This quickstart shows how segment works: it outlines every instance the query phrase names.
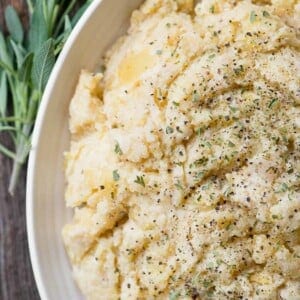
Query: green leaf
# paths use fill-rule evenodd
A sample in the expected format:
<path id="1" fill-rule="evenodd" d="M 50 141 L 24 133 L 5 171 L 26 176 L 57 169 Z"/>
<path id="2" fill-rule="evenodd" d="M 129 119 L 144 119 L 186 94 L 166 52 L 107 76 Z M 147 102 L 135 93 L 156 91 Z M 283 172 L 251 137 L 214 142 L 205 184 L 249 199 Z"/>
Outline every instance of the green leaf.
<path id="1" fill-rule="evenodd" d="M 19 17 L 16 11 L 13 6 L 8 5 L 5 11 L 5 19 L 8 30 L 13 40 L 18 43 L 22 43 L 22 42 L 24 38 L 24 31 Z"/>
<path id="2" fill-rule="evenodd" d="M 72 29 L 72 24 L 70 19 L 68 15 L 66 15 L 64 21 L 64 32 L 67 32 L 68 34 L 71 33 Z"/>
<path id="3" fill-rule="evenodd" d="M 22 63 L 23 62 L 25 53 L 26 53 L 20 44 L 16 44 L 16 42 L 12 39 L 10 39 L 10 42 L 16 58 L 17 62 L 17 67 L 20 68 Z"/>
<path id="4" fill-rule="evenodd" d="M 15 71 L 9 66 L 0 59 L 0 68 L 1 68 L 10 75 L 15 76 Z"/>
<path id="5" fill-rule="evenodd" d="M 5 155 L 13 160 L 16 158 L 15 153 L 14 153 L 4 146 L 0 144 L 0 154 L 1 152 L 4 156 Z"/>
<path id="6" fill-rule="evenodd" d="M 4 37 L 1 31 L 0 32 L 0 58 L 2 62 L 10 68 L 12 68 L 12 59 L 8 51 L 6 42 Z"/>
<path id="7" fill-rule="evenodd" d="M 137 176 L 135 181 L 134 182 L 144 187 L 145 187 L 145 184 L 143 176 Z"/>
<path id="8" fill-rule="evenodd" d="M 92 2 L 94 0 L 88 0 L 76 13 L 72 19 L 72 27 L 74 27 L 81 17 L 85 11 L 89 6 Z"/>
<path id="9" fill-rule="evenodd" d="M 20 81 L 23 82 L 30 82 L 31 78 L 31 73 L 32 69 L 33 61 L 34 54 L 32 53 L 28 53 L 24 59 L 20 68 L 19 67 L 18 76 Z"/>
<path id="10" fill-rule="evenodd" d="M 51 38 L 45 42 L 35 55 L 33 60 L 32 77 L 33 83 L 36 89 L 42 92 L 44 89 L 46 85 L 50 75 L 53 67 L 55 63 L 54 46 L 54 40 Z"/>
<path id="11" fill-rule="evenodd" d="M 27 0 L 26 3 L 27 1 L 27 6 L 30 14 L 34 13 L 33 12 L 33 6 L 34 4 L 32 0 Z"/>
<path id="12" fill-rule="evenodd" d="M 118 170 L 114 170 L 113 173 L 113 177 L 114 181 L 119 181 L 120 180 L 120 176 L 118 172 Z"/>
<path id="13" fill-rule="evenodd" d="M 123 152 L 118 142 L 115 144 L 114 152 L 119 155 L 123 155 Z"/>
<path id="14" fill-rule="evenodd" d="M 173 291 L 173 292 L 169 294 L 169 300 L 175 300 L 179 299 L 180 293 L 175 291 Z"/>
<path id="15" fill-rule="evenodd" d="M 29 31 L 29 43 L 28 47 L 30 52 L 34 52 L 41 47 L 48 38 L 48 32 L 47 25 L 44 14 L 43 9 L 43 1 L 37 1 L 36 5 L 34 7 L 33 13 L 31 19 Z"/>
<path id="16" fill-rule="evenodd" d="M 0 74 L 0 116 L 2 117 L 6 116 L 7 106 L 7 78 L 5 72 L 2 71 Z"/>
<path id="17" fill-rule="evenodd" d="M 253 23 L 257 20 L 256 19 L 257 15 L 256 15 L 255 11 L 251 11 L 250 16 L 250 22 Z"/>
<path id="18" fill-rule="evenodd" d="M 274 105 L 278 100 L 279 99 L 275 98 L 273 99 L 272 99 L 268 105 L 268 107 L 269 109 L 273 107 Z"/>
<path id="19" fill-rule="evenodd" d="M 267 17 L 271 17 L 270 16 L 269 12 L 265 11 L 263 11 L 263 16 L 269 18 Z"/>
<path id="20" fill-rule="evenodd" d="M 65 16 L 64 31 L 61 35 L 56 38 L 55 43 L 56 41 L 55 53 L 58 54 L 62 49 L 70 34 L 72 30 L 72 25 L 69 16 Z"/>

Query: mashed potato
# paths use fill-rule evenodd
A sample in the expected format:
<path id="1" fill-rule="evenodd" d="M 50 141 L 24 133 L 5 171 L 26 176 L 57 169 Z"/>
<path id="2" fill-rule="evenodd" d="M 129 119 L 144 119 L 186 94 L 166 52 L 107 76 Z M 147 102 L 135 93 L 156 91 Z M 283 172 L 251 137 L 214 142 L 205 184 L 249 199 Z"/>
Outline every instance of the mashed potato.
<path id="1" fill-rule="evenodd" d="M 203 0 L 196 4 L 191 0 L 148 0 L 133 15 L 128 35 L 120 39 L 107 54 L 104 74 L 95 74 L 83 71 L 70 106 L 70 129 L 72 136 L 70 151 L 66 155 L 66 204 L 75 210 L 73 221 L 63 229 L 64 240 L 73 268 L 75 278 L 86 299 L 258 299 L 300 300 L 300 45 L 299 33 L 300 3 L 295 0 L 250 1 L 224 0 Z"/>

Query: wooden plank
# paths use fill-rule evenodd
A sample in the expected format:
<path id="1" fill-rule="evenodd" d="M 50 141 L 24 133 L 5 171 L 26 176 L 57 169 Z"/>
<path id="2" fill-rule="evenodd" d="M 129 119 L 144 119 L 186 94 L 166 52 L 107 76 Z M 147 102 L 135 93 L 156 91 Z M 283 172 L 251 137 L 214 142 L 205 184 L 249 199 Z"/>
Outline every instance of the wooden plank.
<path id="1" fill-rule="evenodd" d="M 7 192 L 12 165 L 11 161 L 0 154 L 0 299 L 7 300 L 19 300 L 17 299 L 32 300 L 39 299 L 39 297 L 33 276 L 29 256 L 26 230 L 25 209 L 26 205 L 25 200 L 26 172 L 24 167 L 14 197 L 11 197 Z M 3 14 L 6 6 L 10 4 L 16 8 L 20 15 L 24 24 L 27 24 L 27 18 L 26 1 L 18 0 L 0 0 L 0 26 L 4 30 L 4 19 Z M 9 144 L 8 136 L 0 135 L 0 141 Z"/>

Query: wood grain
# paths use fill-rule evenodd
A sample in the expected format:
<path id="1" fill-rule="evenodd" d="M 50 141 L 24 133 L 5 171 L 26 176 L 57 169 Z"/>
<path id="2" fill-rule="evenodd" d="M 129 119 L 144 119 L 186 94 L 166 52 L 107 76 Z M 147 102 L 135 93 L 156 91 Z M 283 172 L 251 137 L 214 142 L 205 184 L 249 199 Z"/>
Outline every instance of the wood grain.
<path id="1" fill-rule="evenodd" d="M 34 300 L 39 298 L 34 279 L 33 278 L 29 256 L 26 232 L 25 209 L 25 186 L 26 178 L 25 167 L 22 172 L 18 186 L 14 197 L 9 196 L 7 191 L 12 164 L 7 158 L 0 156 L 0 299 L 7 300 Z M 2 143 L 7 137 L 1 136 L 0 139 Z"/>
<path id="2" fill-rule="evenodd" d="M 25 212 L 26 202 L 25 196 L 26 176 L 25 167 L 22 173 L 14 197 L 11 197 L 7 192 L 12 165 L 10 160 L 0 155 L 0 299 L 7 300 L 34 300 L 39 299 L 39 297 L 33 276 L 30 261 L 27 241 Z M 16 8 L 20 15 L 24 24 L 27 24 L 27 18 L 26 1 L 19 0 L 0 0 L 0 28 L 5 30 L 3 13 L 6 6 L 10 4 Z M 0 141 L 9 144 L 8 137 L 4 135 L 0 135 Z"/>
<path id="3" fill-rule="evenodd" d="M 7 300 L 35 300 L 39 298 L 32 272 L 29 256 L 26 231 L 25 208 L 26 207 L 25 196 L 26 176 L 25 167 L 21 174 L 20 180 L 13 198 L 7 192 L 12 165 L 11 161 L 0 154 L 0 299 Z M 16 8 L 20 15 L 24 24 L 27 24 L 27 17 L 26 2 L 21 0 L 0 0 L 0 23 L 1 29 L 5 31 L 3 14 L 6 6 L 10 4 Z M 9 145 L 9 140 L 7 136 L 2 134 L 0 137 L 0 142 Z"/>

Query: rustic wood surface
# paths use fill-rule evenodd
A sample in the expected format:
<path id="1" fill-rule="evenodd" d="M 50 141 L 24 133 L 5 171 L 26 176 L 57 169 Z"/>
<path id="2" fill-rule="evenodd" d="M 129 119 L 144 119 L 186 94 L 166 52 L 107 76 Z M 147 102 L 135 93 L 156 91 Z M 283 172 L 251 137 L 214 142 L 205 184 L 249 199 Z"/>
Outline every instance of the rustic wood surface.
<path id="1" fill-rule="evenodd" d="M 33 276 L 29 256 L 26 231 L 26 222 L 25 213 L 26 201 L 25 197 L 26 181 L 26 166 L 23 170 L 14 197 L 10 196 L 7 192 L 12 165 L 11 161 L 0 154 L 0 300 L 33 300 L 40 299 L 37 290 Z M 5 31 L 4 23 L 3 12 L 7 5 L 13 5 L 19 13 L 25 26 L 28 22 L 27 17 L 26 0 L 0 0 L 0 28 Z M 0 142 L 10 146 L 8 137 L 0 133 Z M 83 1 L 78 0 L 78 4 Z"/>
<path id="2" fill-rule="evenodd" d="M 25 167 L 22 172 L 18 186 L 16 191 L 14 197 L 10 196 L 7 192 L 12 165 L 11 161 L 4 157 L 0 153 L 0 299 L 7 300 L 28 300 L 34 300 L 39 298 L 32 272 L 29 256 L 26 232 L 26 228 L 25 209 L 26 205 L 25 200 L 25 188 L 26 176 Z M 22 17 L 22 21 L 26 23 L 26 6 L 25 1 L 7 0 L 0 0 L 0 21 L 1 29 L 4 29 L 4 24 L 3 11 L 8 4 L 13 5 L 18 11 Z M 0 141 L 5 143 L 8 139 L 7 136 L 1 134 Z"/>
<path id="3" fill-rule="evenodd" d="M 0 300 L 34 300 L 39 299 L 39 297 L 33 276 L 29 256 L 26 231 L 25 206 L 26 208 L 25 197 L 26 175 L 25 167 L 22 173 L 14 197 L 11 197 L 7 192 L 12 165 L 11 161 L 0 154 Z M 13 5 L 19 12 L 23 22 L 27 23 L 26 17 L 27 13 L 26 8 L 26 1 L 22 0 L 0 0 L 0 23 L 1 29 L 4 29 L 4 24 L 3 11 L 8 4 Z M 6 135 L 0 135 L 0 141 L 9 143 Z"/>

